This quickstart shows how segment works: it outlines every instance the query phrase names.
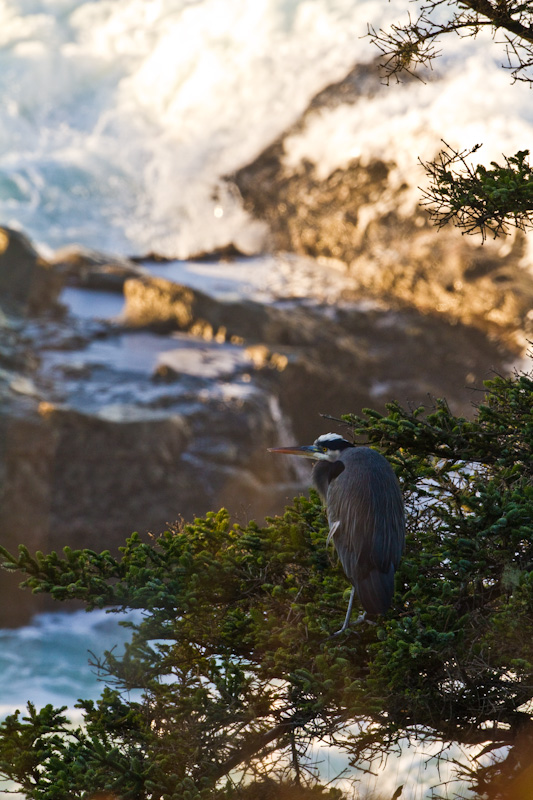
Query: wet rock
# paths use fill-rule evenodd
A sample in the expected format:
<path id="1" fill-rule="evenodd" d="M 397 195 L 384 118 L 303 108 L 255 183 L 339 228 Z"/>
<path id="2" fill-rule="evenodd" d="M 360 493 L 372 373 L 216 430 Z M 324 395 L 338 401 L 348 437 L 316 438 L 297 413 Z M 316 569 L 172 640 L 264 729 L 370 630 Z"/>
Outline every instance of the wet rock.
<path id="1" fill-rule="evenodd" d="M 48 544 L 53 550 L 67 545 L 98 550 L 115 548 L 121 532 L 123 536 L 130 530 L 159 529 L 182 513 L 183 503 L 191 488 L 180 468 L 180 461 L 188 442 L 189 432 L 186 420 L 180 414 L 141 409 L 133 405 L 104 407 L 97 413 L 84 413 L 72 407 L 63 407 L 41 402 L 39 411 L 44 427 L 54 444 L 49 464 L 50 490 Z"/>
<path id="2" fill-rule="evenodd" d="M 35 355 L 25 344 L 21 335 L 23 329 L 19 318 L 4 315 L 0 309 L 0 371 L 15 371 L 24 372 L 36 366 L 37 362 Z M 2 384 L 0 380 L 0 389 Z"/>
<path id="3" fill-rule="evenodd" d="M 237 302 L 221 301 L 198 290 L 161 278 L 128 279 L 124 286 L 126 304 L 123 316 L 125 323 L 133 327 L 148 327 L 157 329 L 186 331 L 209 340 L 247 342 L 261 342 L 291 344 L 315 342 L 320 330 L 312 319 L 313 311 L 294 308 L 288 312 L 247 299 Z"/>
<path id="4" fill-rule="evenodd" d="M 149 278 L 145 280 L 128 280 L 123 288 L 126 301 L 124 316 L 126 323 L 132 326 L 142 327 L 146 326 L 159 327 L 168 329 L 191 330 L 194 324 L 201 321 L 209 312 L 213 303 L 207 295 L 184 286 L 178 285 L 161 278 Z"/>
<path id="5" fill-rule="evenodd" d="M 394 398 L 407 406 L 431 405 L 435 397 L 447 397 L 455 414 L 472 415 L 472 402 L 476 400 L 476 391 L 494 371 L 504 374 L 511 357 L 508 351 L 496 342 L 490 341 L 478 330 L 458 323 L 452 324 L 442 318 L 405 310 L 394 311 L 347 308 L 339 311 L 336 330 L 344 333 L 329 342 L 324 339 L 314 347 L 275 348 L 275 359 L 285 358 L 283 369 L 278 371 L 267 358 L 259 373 L 270 386 L 274 385 L 284 417 L 289 420 L 297 441 L 310 442 L 331 423 L 320 421 L 320 414 L 337 418 L 353 409 L 373 408 L 384 411 L 386 402 Z"/>
<path id="6" fill-rule="evenodd" d="M 156 278 L 126 282 L 127 322 L 148 325 L 160 322 L 172 329 L 194 331 L 210 340 L 242 342 L 253 366 L 251 380 L 279 399 L 283 414 L 299 439 L 312 441 L 317 434 L 320 413 L 338 416 L 355 408 L 380 407 L 391 397 L 418 405 L 428 403 L 428 396 L 448 396 L 457 413 L 471 414 L 472 387 L 481 384 L 492 368 L 503 372 L 512 355 L 505 347 L 471 326 L 449 321 L 442 315 L 422 314 L 415 309 L 390 309 L 362 302 L 340 302 L 338 307 L 300 305 L 266 306 L 248 301 L 237 304 L 227 303 L 163 279 Z M 164 363 L 157 372 L 156 380 L 171 383 L 181 377 Z"/>
<path id="7" fill-rule="evenodd" d="M 209 251 L 201 251 L 197 253 L 194 253 L 187 259 L 193 261 L 231 261 L 237 258 L 244 257 L 247 255 L 234 244 L 230 242 L 228 245 Z"/>
<path id="8" fill-rule="evenodd" d="M 177 520 L 189 520 L 226 505 L 236 522 L 277 512 L 298 491 L 301 481 L 292 464 L 276 464 L 265 449 L 280 443 L 274 397 L 249 386 L 223 384 L 218 388 L 163 395 L 146 407 L 138 402 L 105 404 L 91 411 L 74 407 L 82 384 L 87 392 L 88 374 L 68 375 L 69 404 L 60 405 L 34 397 L 12 397 L 9 409 L 4 404 L 0 416 L 0 542 L 14 553 L 22 542 L 32 551 L 87 547 L 96 551 L 108 549 L 114 552 L 132 531 L 159 533 Z M 0 626 L 22 624 L 32 613 L 52 607 L 47 600 L 16 589 L 21 577 L 4 574 L 0 582 Z"/>
<path id="9" fill-rule="evenodd" d="M 274 511 L 272 500 L 280 491 L 270 489 L 275 480 L 290 480 L 292 472 L 272 463 L 265 451 L 277 439 L 268 408 L 269 398 L 251 390 L 245 397 L 208 398 L 192 407 L 192 397 L 182 407 L 148 408 L 133 404 L 104 406 L 92 414 L 41 400 L 29 416 L 3 416 L 2 463 L 3 474 L 0 525 L 4 545 L 15 550 L 21 537 L 30 548 L 60 550 L 65 546 L 114 550 L 132 530 L 158 532 L 177 519 L 190 519 L 226 504 L 235 514 L 253 506 L 254 513 Z"/>
<path id="10" fill-rule="evenodd" d="M 216 261 L 225 262 L 232 261 L 238 258 L 246 257 L 248 254 L 244 252 L 233 243 L 230 243 L 221 247 L 206 251 L 201 251 L 188 255 L 187 261 L 195 261 L 199 262 L 206 261 Z M 151 262 L 158 263 L 166 263 L 175 261 L 175 258 L 154 251 L 150 251 L 142 256 L 135 256 L 130 259 L 135 263 Z"/>
<path id="11" fill-rule="evenodd" d="M 57 250 L 50 261 L 56 272 L 62 276 L 68 285 L 92 289 L 118 292 L 122 292 L 124 282 L 128 279 L 134 277 L 141 277 L 146 274 L 144 269 L 130 259 L 115 257 L 77 246 L 72 246 Z"/>
<path id="12" fill-rule="evenodd" d="M 47 312 L 59 313 L 60 307 L 57 302 L 58 296 L 63 284 L 61 276 L 57 275 L 49 263 L 40 256 L 26 236 L 19 232 L 8 228 L 0 228 L 0 305 L 5 312 L 26 315 L 37 315 Z"/>
<path id="13" fill-rule="evenodd" d="M 340 302 L 338 307 L 299 305 L 266 306 L 248 301 L 237 304 L 227 303 L 163 279 L 156 278 L 128 282 L 125 286 L 128 322 L 149 325 L 160 322 L 172 329 L 193 331 L 211 341 L 241 341 L 252 366 L 250 380 L 278 399 L 283 413 L 297 437 L 303 441 L 312 441 L 320 430 L 319 414 L 338 416 L 355 408 L 379 407 L 391 397 L 418 405 L 427 403 L 429 396 L 448 396 L 457 413 L 471 413 L 472 387 L 482 383 L 491 368 L 504 371 L 511 354 L 496 342 L 490 342 L 480 331 L 460 323 L 452 323 L 442 316 L 422 314 L 416 310 L 400 309 L 396 311 L 362 302 L 352 303 Z M 181 378 L 178 371 L 163 363 L 156 372 L 156 381 L 171 384 Z"/>
<path id="14" fill-rule="evenodd" d="M 5 376 L 0 376 L 0 392 L 3 396 L 0 408 L 0 543 L 16 554 L 20 544 L 26 545 L 31 552 L 45 549 L 48 541 L 49 523 L 50 492 L 49 469 L 54 447 L 53 440 L 42 425 L 36 412 L 37 403 L 35 398 L 15 398 L 4 380 Z M 26 623 L 32 614 L 45 609 L 47 605 L 44 600 L 18 588 L 21 581 L 21 575 L 14 575 L 2 570 L 0 574 L 0 626 L 5 627 Z"/>

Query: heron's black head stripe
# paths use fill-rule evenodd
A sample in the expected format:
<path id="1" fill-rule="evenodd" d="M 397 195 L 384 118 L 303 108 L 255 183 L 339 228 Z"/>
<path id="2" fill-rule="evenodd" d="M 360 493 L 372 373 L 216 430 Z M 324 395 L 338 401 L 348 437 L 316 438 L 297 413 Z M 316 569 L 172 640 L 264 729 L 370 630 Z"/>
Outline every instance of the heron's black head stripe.
<path id="1" fill-rule="evenodd" d="M 341 451 L 355 446 L 336 433 L 328 433 L 320 436 L 315 440 L 314 444 L 318 446 L 325 447 L 332 451 Z"/>

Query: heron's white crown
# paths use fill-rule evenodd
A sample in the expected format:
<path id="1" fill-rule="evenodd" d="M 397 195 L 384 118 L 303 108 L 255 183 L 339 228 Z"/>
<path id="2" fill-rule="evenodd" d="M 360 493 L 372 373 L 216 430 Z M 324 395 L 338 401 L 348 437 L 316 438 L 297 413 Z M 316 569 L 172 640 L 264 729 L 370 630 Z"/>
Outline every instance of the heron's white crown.
<path id="1" fill-rule="evenodd" d="M 348 446 L 352 446 L 351 443 L 346 440 L 338 434 L 330 432 L 325 434 L 320 435 L 315 441 L 314 444 L 318 446 L 328 446 L 332 445 L 334 449 L 338 449 L 339 444 L 343 445 L 344 447 Z"/>
<path id="2" fill-rule="evenodd" d="M 316 453 L 314 457 L 320 460 L 336 461 L 339 458 L 341 451 L 349 447 L 353 447 L 353 445 L 338 434 L 331 433 L 323 434 L 316 439 L 314 443 L 315 447 L 323 449 L 323 453 Z"/>

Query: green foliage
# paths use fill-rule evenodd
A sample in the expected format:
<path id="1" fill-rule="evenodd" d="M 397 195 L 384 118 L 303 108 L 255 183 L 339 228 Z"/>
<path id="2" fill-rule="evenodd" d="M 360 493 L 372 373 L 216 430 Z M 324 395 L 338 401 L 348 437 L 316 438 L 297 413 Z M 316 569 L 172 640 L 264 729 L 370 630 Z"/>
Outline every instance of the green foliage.
<path id="1" fill-rule="evenodd" d="M 48 591 L 55 599 L 77 598 L 85 601 L 88 609 L 112 604 L 115 609 L 138 608 L 146 612 L 143 622 L 132 626 L 132 639 L 121 658 L 108 651 L 96 665 L 115 688 L 106 690 L 98 704 L 80 701 L 85 721 L 83 728 L 67 729 L 64 717 L 46 721 L 46 733 L 52 734 L 46 753 L 35 750 L 35 742 L 43 742 L 44 723 L 40 715 L 10 716 L 0 728 L 0 764 L 5 775 L 19 782 L 28 798 L 47 798 L 48 784 L 70 786 L 70 797 L 88 797 L 95 788 L 125 797 L 173 798 L 211 796 L 214 788 L 243 762 L 249 762 L 249 775 L 261 775 L 265 771 L 260 762 L 271 749 L 286 750 L 290 758 L 275 774 L 290 774 L 292 754 L 305 749 L 311 730 L 329 731 L 344 711 L 338 704 L 336 684 L 342 682 L 346 666 L 333 651 L 315 662 L 314 652 L 342 615 L 347 584 L 337 565 L 332 566 L 325 545 L 327 530 L 322 507 L 316 499 L 298 498 L 292 508 L 266 528 L 231 526 L 227 513 L 223 510 L 145 542 L 135 533 L 121 550 L 121 557 L 65 548 L 62 558 L 55 553 L 31 555 L 22 545 L 17 556 L 2 551 L 6 567 L 26 573 L 25 585 L 37 592 Z M 24 749 L 38 752 L 38 769 L 31 763 L 26 770 Z M 141 689 L 143 700 L 125 702 L 123 692 Z M 12 760 L 13 752 L 20 750 L 21 763 Z"/>
<path id="2" fill-rule="evenodd" d="M 368 409 L 364 418 L 346 417 L 347 424 L 388 455 L 402 482 L 408 515 L 408 544 L 397 577 L 397 589 L 392 608 L 377 626 L 363 625 L 339 638 L 326 638 L 342 622 L 350 587 L 326 542 L 327 520 L 315 494 L 297 498 L 281 517 L 243 527 L 232 525 L 224 510 L 144 541 L 134 533 L 118 556 L 66 548 L 62 554 L 2 553 L 6 568 L 24 573 L 26 587 L 61 599 L 78 598 L 91 608 L 142 609 L 143 618 L 131 627 L 132 638 L 122 655 L 107 651 L 94 662 L 109 685 L 98 702 L 79 701 L 84 721 L 79 727 L 68 724 L 61 708 L 10 715 L 0 727 L 0 773 L 19 783 L 29 800 L 57 797 L 89 798 L 98 790 L 122 798 L 155 799 L 277 797 L 338 797 L 313 782 L 313 766 L 305 756 L 312 738 L 334 741 L 354 759 L 380 757 L 405 735 L 500 748 L 533 731 L 530 705 L 533 687 L 533 381 L 525 375 L 491 380 L 474 421 L 454 416 L 443 401 L 428 413 L 390 404 L 387 416 Z M 487 796 L 492 770 L 480 769 L 470 777 L 481 795 Z"/>
<path id="3" fill-rule="evenodd" d="M 466 233 L 481 233 L 483 239 L 490 233 L 495 237 L 506 232 L 506 227 L 510 225 L 526 232 L 533 224 L 533 171 L 528 162 L 529 151 L 520 151 L 515 155 L 505 159 L 505 167 L 491 161 L 491 170 L 479 164 L 474 167 L 467 162 L 467 158 L 479 149 L 479 145 L 466 152 L 458 152 L 446 144 L 447 150 L 442 151 L 436 160 L 423 165 L 431 180 L 430 188 L 424 192 L 424 204 L 440 228 L 451 220 Z M 460 171 L 454 170 L 456 164 L 460 164 Z"/>

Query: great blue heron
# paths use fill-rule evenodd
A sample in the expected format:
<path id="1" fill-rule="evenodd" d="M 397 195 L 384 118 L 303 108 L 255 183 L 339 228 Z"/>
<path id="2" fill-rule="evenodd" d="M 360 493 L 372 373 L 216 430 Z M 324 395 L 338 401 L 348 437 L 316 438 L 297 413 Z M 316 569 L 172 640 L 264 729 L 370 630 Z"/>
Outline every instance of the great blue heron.
<path id="1" fill-rule="evenodd" d="M 391 603 L 394 590 L 394 576 L 404 548 L 405 528 L 403 497 L 394 471 L 384 456 L 368 447 L 356 446 L 333 432 L 317 437 L 313 445 L 271 448 L 269 452 L 302 456 L 316 461 L 313 468 L 312 481 L 327 509 L 329 528 L 328 543 L 332 538 L 345 573 L 352 585 L 347 613 L 342 628 L 336 633 L 341 634 L 349 626 L 355 591 L 364 610 L 358 621 L 362 621 L 366 614 L 375 615 L 386 613 Z"/>

